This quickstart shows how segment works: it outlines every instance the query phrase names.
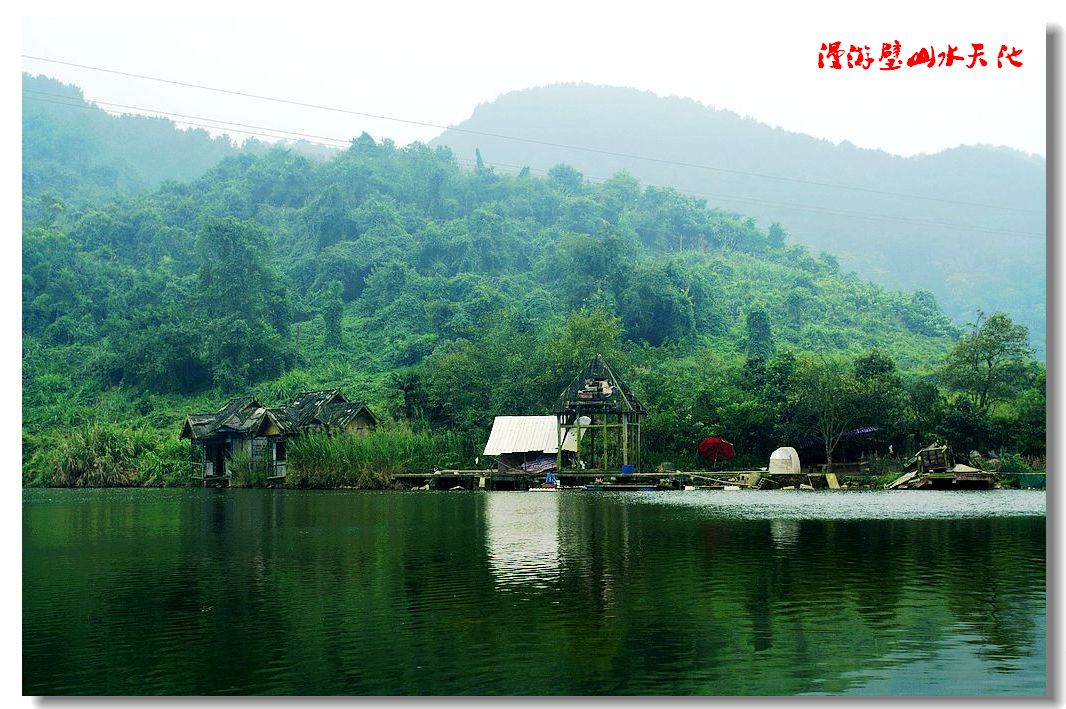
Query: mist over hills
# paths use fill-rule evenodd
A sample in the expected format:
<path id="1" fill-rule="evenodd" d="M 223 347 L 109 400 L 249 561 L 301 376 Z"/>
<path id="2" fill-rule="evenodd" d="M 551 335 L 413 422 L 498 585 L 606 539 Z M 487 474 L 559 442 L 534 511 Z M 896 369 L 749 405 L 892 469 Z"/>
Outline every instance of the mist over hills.
<path id="1" fill-rule="evenodd" d="M 182 129 L 171 119 L 131 114 L 113 115 L 85 98 L 80 88 L 43 75 L 34 76 L 23 73 L 22 121 L 24 214 L 37 207 L 39 195 L 47 191 L 68 200 L 98 201 L 120 196 L 132 196 L 157 187 L 166 180 L 185 181 L 195 179 L 225 158 L 242 153 L 263 154 L 275 145 L 252 138 L 239 143 L 227 135 L 212 137 L 207 130 L 197 127 Z M 282 144 L 305 155 L 323 158 L 333 155 L 335 150 L 303 141 Z"/>
<path id="2" fill-rule="evenodd" d="M 968 146 L 907 158 L 791 132 L 684 98 L 664 98 L 633 89 L 577 84 L 561 84 L 512 92 L 477 107 L 470 118 L 430 143 L 450 146 L 460 159 L 472 160 L 477 149 L 487 164 L 505 172 L 527 166 L 536 174 L 562 162 L 574 166 L 595 181 L 625 170 L 647 184 L 671 186 L 707 200 L 708 205 L 754 216 L 763 228 L 780 221 L 792 240 L 837 256 L 842 266 L 890 288 L 930 290 L 949 314 L 962 323 L 972 320 L 976 310 L 1003 310 L 1028 327 L 1039 356 L 1044 357 L 1046 308 L 1045 249 L 1045 159 L 1002 147 Z M 524 141 L 489 136 L 484 133 L 521 137 Z M 630 156 L 655 157 L 659 162 Z"/>

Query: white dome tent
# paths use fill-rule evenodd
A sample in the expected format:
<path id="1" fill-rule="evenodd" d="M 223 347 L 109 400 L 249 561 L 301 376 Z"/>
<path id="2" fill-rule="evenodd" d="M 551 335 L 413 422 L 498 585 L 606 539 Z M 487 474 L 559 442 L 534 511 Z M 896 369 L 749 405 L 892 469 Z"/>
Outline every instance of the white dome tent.
<path id="1" fill-rule="evenodd" d="M 771 454 L 767 471 L 772 474 L 775 473 L 793 473 L 797 474 L 802 472 L 799 456 L 795 448 L 789 447 L 782 447 L 777 449 Z"/>

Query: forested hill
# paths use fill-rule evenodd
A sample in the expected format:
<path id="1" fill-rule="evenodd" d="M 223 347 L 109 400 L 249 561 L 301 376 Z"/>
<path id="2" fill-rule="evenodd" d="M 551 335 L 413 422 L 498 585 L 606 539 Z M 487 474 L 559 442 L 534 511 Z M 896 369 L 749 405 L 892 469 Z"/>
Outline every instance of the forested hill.
<path id="1" fill-rule="evenodd" d="M 23 74 L 23 177 L 24 211 L 29 212 L 37 207 L 39 200 L 58 196 L 68 201 L 84 202 L 137 194 L 156 187 L 165 180 L 189 180 L 197 178 L 224 158 L 242 152 L 262 153 L 270 148 L 268 144 L 252 139 L 239 146 L 227 136 L 213 137 L 203 128 L 180 129 L 169 119 L 135 115 L 112 115 L 86 100 L 79 88 L 42 75 Z M 333 150 L 301 143 L 293 146 L 302 151 L 329 155 Z"/>
<path id="2" fill-rule="evenodd" d="M 936 154 L 904 158 L 777 129 L 725 110 L 716 110 L 687 99 L 659 97 L 632 89 L 582 85 L 555 85 L 512 92 L 479 107 L 458 128 L 483 134 L 447 131 L 432 143 L 450 146 L 458 157 L 472 160 L 478 148 L 485 162 L 510 171 L 528 165 L 534 174 L 565 162 L 593 177 L 608 177 L 623 168 L 645 183 L 699 192 L 712 204 L 753 216 L 763 228 L 774 221 L 784 223 L 797 242 L 836 255 L 844 267 L 890 288 L 931 290 L 948 313 L 960 322 L 973 321 L 975 309 L 1004 310 L 1029 327 L 1038 352 L 1043 356 L 1045 335 L 1045 160 L 1011 150 L 981 146 L 961 147 Z M 546 142 L 718 168 L 722 171 L 552 146 Z M 490 137 L 483 133 L 522 137 L 539 143 Z M 769 179 L 740 173 L 781 176 L 789 179 Z M 851 191 L 812 183 L 852 186 Z M 918 198 L 892 196 L 881 192 L 904 193 Z"/>
<path id="3" fill-rule="evenodd" d="M 23 234 L 23 425 L 26 480 L 70 483 L 88 470 L 136 484 L 159 480 L 144 470 L 188 471 L 175 435 L 185 414 L 215 410 L 231 396 L 251 392 L 267 405 L 285 403 L 298 391 L 336 387 L 370 405 L 386 422 L 421 430 L 458 432 L 482 441 L 495 415 L 549 413 L 558 393 L 592 354 L 604 354 L 651 410 L 644 432 L 650 460 L 693 456 L 692 442 L 708 432 L 727 434 L 751 461 L 760 460 L 778 445 L 810 435 L 825 371 L 854 389 L 855 415 L 900 437 L 943 435 L 963 446 L 1043 452 L 1043 368 L 1018 360 L 1011 379 L 978 407 L 946 403 L 968 395 L 968 379 L 937 378 L 961 333 L 927 291 L 888 291 L 842 269 L 835 258 L 794 244 L 782 225 L 761 228 L 751 219 L 668 189 L 645 186 L 624 172 L 596 184 L 568 165 L 553 166 L 545 176 L 503 174 L 485 165 L 462 170 L 450 150 L 415 144 L 402 149 L 364 135 L 327 162 L 284 149 L 231 155 L 193 181 L 165 180 L 157 189 L 105 192 L 91 155 L 71 172 L 68 199 L 53 191 L 25 219 Z M 93 144 L 101 140 L 94 121 L 69 126 L 71 141 Z M 39 175 L 38 152 L 26 151 L 24 172 Z"/>

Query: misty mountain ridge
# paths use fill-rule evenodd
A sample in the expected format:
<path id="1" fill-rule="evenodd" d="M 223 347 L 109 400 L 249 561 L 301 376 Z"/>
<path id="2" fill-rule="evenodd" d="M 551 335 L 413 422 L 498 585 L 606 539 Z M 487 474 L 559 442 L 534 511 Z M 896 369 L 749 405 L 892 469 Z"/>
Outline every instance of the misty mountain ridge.
<path id="1" fill-rule="evenodd" d="M 986 150 L 1031 160 L 1043 166 L 1046 162 L 1045 157 L 1037 153 L 1032 153 L 1007 145 L 984 143 L 960 144 L 943 148 L 933 152 L 920 151 L 909 155 L 904 155 L 880 148 L 860 146 L 846 138 L 838 141 L 818 137 L 777 124 L 770 123 L 755 116 L 678 94 L 659 94 L 653 91 L 632 87 L 597 84 L 586 82 L 558 82 L 549 84 L 530 86 L 501 93 L 496 98 L 477 104 L 468 120 L 472 119 L 481 112 L 504 98 L 514 98 L 516 94 L 549 91 L 562 88 L 596 92 L 605 90 L 621 92 L 654 100 L 672 102 L 685 105 L 694 110 L 709 112 L 774 131 L 835 147 L 875 153 L 894 158 L 909 159 L 932 157 L 958 149 Z M 465 128 L 464 122 L 450 128 Z"/>
<path id="2" fill-rule="evenodd" d="M 24 210 L 34 206 L 33 197 L 49 189 L 66 199 L 95 201 L 120 196 L 132 196 L 157 187 L 166 180 L 186 181 L 196 179 L 224 158 L 242 153 L 261 154 L 276 146 L 253 137 L 240 142 L 227 135 L 214 137 L 202 127 L 182 127 L 168 118 L 131 114 L 115 115 L 86 100 L 80 88 L 43 75 L 34 76 L 23 73 L 23 180 Z M 280 141 L 279 145 L 311 157 L 326 158 L 336 153 L 331 149 L 304 141 Z"/>

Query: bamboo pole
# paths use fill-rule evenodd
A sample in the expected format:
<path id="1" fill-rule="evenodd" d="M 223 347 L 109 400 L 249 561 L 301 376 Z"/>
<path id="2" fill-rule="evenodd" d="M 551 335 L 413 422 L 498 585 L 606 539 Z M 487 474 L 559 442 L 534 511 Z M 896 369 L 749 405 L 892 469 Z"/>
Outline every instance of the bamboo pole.
<path id="1" fill-rule="evenodd" d="M 557 414 L 557 458 L 556 471 L 562 473 L 563 447 L 563 441 L 566 437 L 563 433 L 563 425 L 561 416 Z"/>

